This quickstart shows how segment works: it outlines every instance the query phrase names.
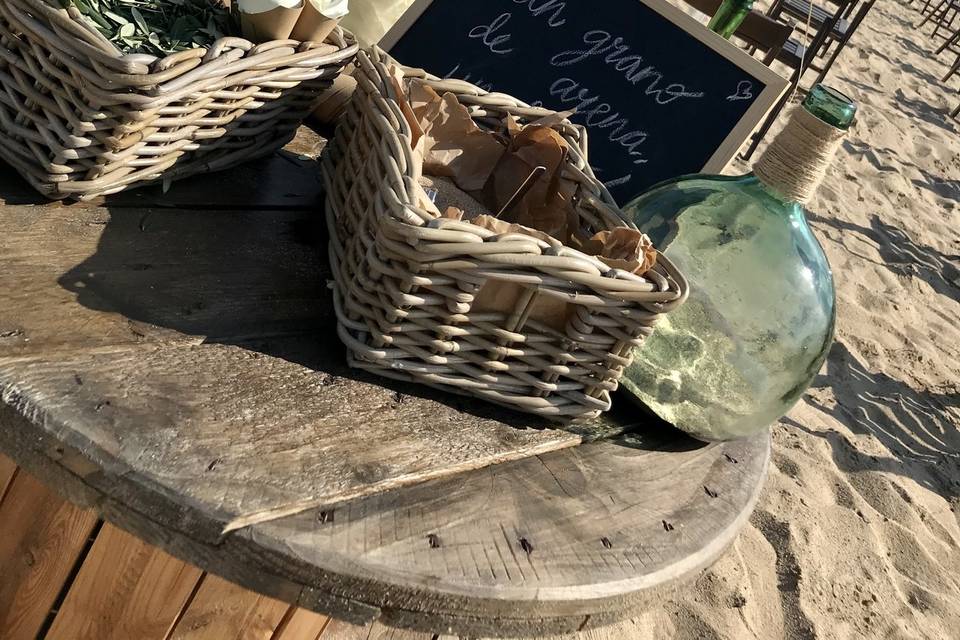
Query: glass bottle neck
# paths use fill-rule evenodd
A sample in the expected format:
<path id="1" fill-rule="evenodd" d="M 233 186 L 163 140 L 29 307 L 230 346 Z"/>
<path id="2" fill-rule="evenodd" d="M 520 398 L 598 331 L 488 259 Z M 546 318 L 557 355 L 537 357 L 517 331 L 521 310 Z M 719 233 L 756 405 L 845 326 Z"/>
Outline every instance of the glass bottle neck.
<path id="1" fill-rule="evenodd" d="M 743 180 L 756 185 L 764 194 L 784 207 L 795 208 L 803 211 L 804 205 L 798 201 L 790 198 L 784 195 L 773 186 L 769 184 L 752 172 L 742 176 Z"/>
<path id="2" fill-rule="evenodd" d="M 719 8 L 711 20 L 708 24 L 709 29 L 728 39 L 734 34 L 752 8 L 754 0 L 724 0 Z"/>

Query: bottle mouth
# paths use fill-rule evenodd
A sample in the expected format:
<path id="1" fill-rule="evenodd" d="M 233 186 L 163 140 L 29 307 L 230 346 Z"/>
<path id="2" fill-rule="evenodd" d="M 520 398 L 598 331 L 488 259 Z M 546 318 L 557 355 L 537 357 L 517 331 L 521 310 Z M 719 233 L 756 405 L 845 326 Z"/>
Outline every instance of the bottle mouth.
<path id="1" fill-rule="evenodd" d="M 819 119 L 842 130 L 847 130 L 852 125 L 857 113 L 857 106 L 849 97 L 832 87 L 822 84 L 817 84 L 811 89 L 803 103 L 804 108 L 810 113 Z"/>
<path id="2" fill-rule="evenodd" d="M 854 104 L 853 100 L 846 95 L 830 86 L 822 84 L 817 85 L 821 90 L 832 98 L 852 105 Z"/>

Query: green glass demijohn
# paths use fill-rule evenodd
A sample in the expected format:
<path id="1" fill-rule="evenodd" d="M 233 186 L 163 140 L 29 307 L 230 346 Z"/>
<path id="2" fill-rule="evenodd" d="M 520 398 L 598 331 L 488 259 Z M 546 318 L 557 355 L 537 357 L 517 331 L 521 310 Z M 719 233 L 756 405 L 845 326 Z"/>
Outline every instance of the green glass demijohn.
<path id="1" fill-rule="evenodd" d="M 728 39 L 734 34 L 752 9 L 755 0 L 724 0 L 708 24 L 709 29 Z"/>
<path id="2" fill-rule="evenodd" d="M 831 270 L 822 248 L 807 223 L 802 202 L 809 199 L 856 113 L 856 105 L 837 91 L 818 84 L 756 164 L 752 173 L 737 177 L 694 174 L 657 185 L 627 205 L 624 210 L 690 281 L 689 300 L 662 319 L 654 332 L 637 351 L 621 382 L 625 390 L 664 419 L 702 441 L 723 441 L 757 434 L 785 414 L 803 394 L 824 362 L 834 336 L 835 296 Z"/>

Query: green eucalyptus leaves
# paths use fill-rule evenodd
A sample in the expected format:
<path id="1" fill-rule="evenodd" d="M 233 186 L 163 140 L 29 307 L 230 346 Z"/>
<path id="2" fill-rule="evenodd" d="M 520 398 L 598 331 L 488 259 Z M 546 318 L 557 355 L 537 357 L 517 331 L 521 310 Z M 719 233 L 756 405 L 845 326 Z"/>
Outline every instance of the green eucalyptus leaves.
<path id="1" fill-rule="evenodd" d="M 217 0 L 61 0 L 65 7 L 74 6 L 101 33 L 124 53 L 146 53 L 162 57 L 176 52 L 198 47 L 209 47 L 219 38 L 240 33 L 234 24 L 230 11 Z"/>

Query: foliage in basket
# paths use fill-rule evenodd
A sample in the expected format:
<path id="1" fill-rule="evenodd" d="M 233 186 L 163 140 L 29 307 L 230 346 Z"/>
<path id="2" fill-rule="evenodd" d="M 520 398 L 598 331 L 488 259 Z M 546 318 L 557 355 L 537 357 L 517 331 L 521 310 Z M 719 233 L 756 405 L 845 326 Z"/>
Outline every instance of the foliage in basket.
<path id="1" fill-rule="evenodd" d="M 60 0 L 65 8 L 74 7 L 102 34 L 124 53 L 146 53 L 163 57 L 169 54 L 197 47 L 208 47 L 222 37 L 238 34 L 239 30 L 228 9 L 218 0 Z"/>
<path id="2" fill-rule="evenodd" d="M 229 168 L 245 160 L 270 154 L 291 139 L 305 116 L 311 112 L 358 48 L 352 36 L 338 27 L 325 42 L 272 41 L 257 44 L 241 37 L 223 37 L 204 48 L 181 43 L 186 49 L 170 54 L 123 54 L 74 3 L 64 9 L 64 0 L 0 0 L 0 156 L 43 194 L 52 198 L 93 199 L 145 183 L 175 180 L 186 176 Z M 99 10 L 122 7 L 136 8 L 148 30 L 161 28 L 142 11 L 146 0 L 96 0 Z M 181 0 L 194 8 L 209 6 L 209 0 Z M 148 0 L 155 7 L 161 0 Z"/>

